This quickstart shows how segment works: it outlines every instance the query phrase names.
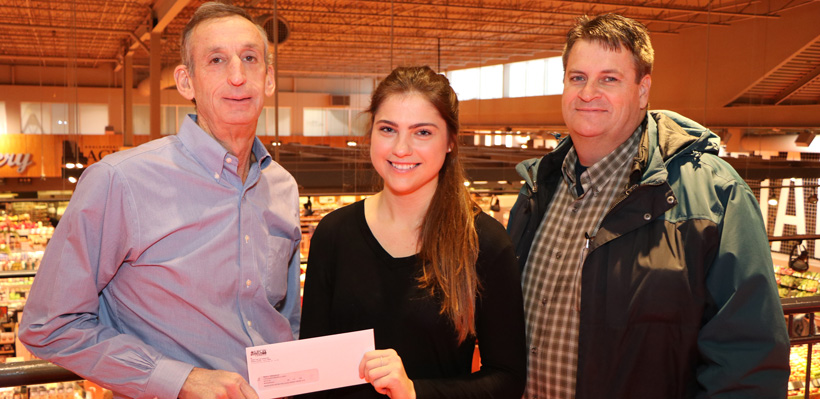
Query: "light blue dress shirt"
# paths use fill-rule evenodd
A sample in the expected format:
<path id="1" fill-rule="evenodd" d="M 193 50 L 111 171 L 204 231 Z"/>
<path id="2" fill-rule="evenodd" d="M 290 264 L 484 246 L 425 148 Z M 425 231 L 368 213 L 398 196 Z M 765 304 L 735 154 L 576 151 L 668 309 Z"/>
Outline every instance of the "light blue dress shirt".
<path id="1" fill-rule="evenodd" d="M 192 367 L 234 371 L 247 378 L 245 347 L 292 340 L 298 333 L 300 311 L 299 264 L 300 223 L 297 185 L 290 173 L 273 161 L 261 142 L 255 138 L 249 173 L 244 185 L 237 172 L 237 159 L 195 124 L 194 117 L 186 118 L 178 134 L 108 156 L 86 169 L 45 253 L 25 308 L 19 337 L 33 353 L 117 392 L 118 396 L 176 398 Z"/>

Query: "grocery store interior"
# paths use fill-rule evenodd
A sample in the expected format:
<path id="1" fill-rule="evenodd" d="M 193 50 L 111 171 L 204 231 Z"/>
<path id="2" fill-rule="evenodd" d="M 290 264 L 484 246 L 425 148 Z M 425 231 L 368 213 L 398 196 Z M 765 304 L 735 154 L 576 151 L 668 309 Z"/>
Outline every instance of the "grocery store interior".
<path id="1" fill-rule="evenodd" d="M 666 0 L 662 1 L 494 0 L 233 0 L 233 4 L 246 8 L 269 33 L 278 89 L 266 102 L 256 132 L 274 158 L 297 179 L 302 207 L 303 259 L 307 256 L 312 230 L 324 214 L 376 192 L 376 179 L 367 152 L 365 109 L 375 86 L 396 66 L 425 65 L 447 75 L 460 98 L 460 145 L 475 202 L 504 224 L 522 182 L 513 169 L 518 162 L 548 153 L 567 132 L 561 116 L 562 66 L 560 58 L 566 32 L 578 16 L 615 12 L 643 22 L 651 32 L 655 53 L 650 108 L 674 110 L 708 127 L 722 138 L 721 156 L 739 172 L 758 197 L 768 233 L 780 292 L 793 337 L 790 396 L 820 397 L 820 361 L 813 312 L 820 309 L 820 298 L 812 303 L 820 285 L 820 138 L 820 52 L 820 0 Z M 0 243 L 0 359 L 0 397 L 103 397 L 105 390 L 88 382 L 4 383 L 4 368 L 34 360 L 16 338 L 16 324 L 41 256 L 83 170 L 106 155 L 175 133 L 185 115 L 196 111 L 175 89 L 172 72 L 179 63 L 179 33 L 202 0 L 0 0 Z"/>

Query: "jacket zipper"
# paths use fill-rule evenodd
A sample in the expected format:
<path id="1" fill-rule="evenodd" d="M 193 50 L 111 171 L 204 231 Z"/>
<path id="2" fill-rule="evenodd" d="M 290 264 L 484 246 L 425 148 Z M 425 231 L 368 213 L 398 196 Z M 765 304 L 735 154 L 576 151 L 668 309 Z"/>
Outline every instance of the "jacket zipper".
<path id="1" fill-rule="evenodd" d="M 624 191 L 624 195 L 619 198 L 609 209 L 604 216 L 604 218 L 618 205 L 626 199 L 633 191 L 639 187 L 639 184 L 633 184 L 633 185 L 629 187 Z"/>

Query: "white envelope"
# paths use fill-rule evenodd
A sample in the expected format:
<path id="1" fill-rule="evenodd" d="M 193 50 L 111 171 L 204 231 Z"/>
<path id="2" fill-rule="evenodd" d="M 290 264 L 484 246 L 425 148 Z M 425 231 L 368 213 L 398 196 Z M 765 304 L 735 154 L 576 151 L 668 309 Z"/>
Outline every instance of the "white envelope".
<path id="1" fill-rule="evenodd" d="M 364 354 L 375 348 L 372 328 L 360 331 L 246 348 L 249 382 L 262 399 L 271 399 L 336 388 L 366 383 L 358 374 L 358 366 Z"/>

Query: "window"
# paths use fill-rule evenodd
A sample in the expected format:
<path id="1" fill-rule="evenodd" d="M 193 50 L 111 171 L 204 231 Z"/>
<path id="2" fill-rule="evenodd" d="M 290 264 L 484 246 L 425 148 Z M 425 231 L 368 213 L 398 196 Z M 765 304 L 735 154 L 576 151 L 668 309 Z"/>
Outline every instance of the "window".
<path id="1" fill-rule="evenodd" d="M 562 59 L 561 57 L 552 57 L 545 60 L 545 95 L 555 95 L 562 94 L 563 90 L 563 79 L 564 71 Z"/>
<path id="2" fill-rule="evenodd" d="M 27 134 L 105 134 L 105 128 L 108 124 L 108 104 L 77 104 L 57 103 L 21 102 L 21 132 Z"/>
<path id="3" fill-rule="evenodd" d="M 509 90 L 509 97 L 515 97 L 536 96 L 544 94 L 544 59 L 527 61 L 508 64 L 509 72 L 508 84 Z"/>
<path id="4" fill-rule="evenodd" d="M 502 98 L 503 94 L 503 65 L 497 65 L 493 66 L 480 67 L 479 71 L 480 75 L 479 90 L 479 98 L 483 99 Z"/>
<path id="5" fill-rule="evenodd" d="M 134 105 L 133 108 L 132 121 L 133 135 L 150 135 L 150 106 L 146 105 Z"/>
<path id="6" fill-rule="evenodd" d="M 279 130 L 279 136 L 291 136 L 291 108 L 287 107 L 279 107 L 279 112 L 278 116 L 279 120 L 278 126 Z M 276 127 L 274 123 L 275 117 L 275 107 L 266 107 L 260 118 L 260 122 L 264 116 L 265 118 L 265 128 L 264 135 L 271 136 L 275 136 L 275 129 Z"/>
<path id="7" fill-rule="evenodd" d="M 561 94 L 563 90 L 563 67 L 561 57 L 547 58 L 513 63 L 452 71 L 447 74 L 450 81 L 460 100 L 483 99 L 551 95 Z"/>
<path id="8" fill-rule="evenodd" d="M 108 124 L 108 106 L 104 104 L 79 104 L 79 132 L 82 134 L 89 134 L 100 135 L 105 134 L 105 128 Z"/>
<path id="9" fill-rule="evenodd" d="M 303 113 L 304 123 L 303 127 L 305 136 L 347 136 L 360 135 L 359 130 L 363 130 L 361 119 L 356 116 L 361 111 L 348 108 L 305 108 Z"/>
<path id="10" fill-rule="evenodd" d="M 460 100 L 503 98 L 503 78 L 504 70 L 503 65 L 490 66 L 454 71 L 447 74 L 450 81 Z"/>
<path id="11" fill-rule="evenodd" d="M 175 135 L 179 130 L 185 118 L 189 114 L 196 114 L 194 106 L 171 106 L 161 106 L 161 135 Z M 150 116 L 149 118 L 149 125 L 150 123 Z"/>
<path id="12" fill-rule="evenodd" d="M 325 131 L 324 110 L 320 108 L 304 108 L 303 113 L 303 132 L 304 136 L 325 136 Z"/>
<path id="13" fill-rule="evenodd" d="M 331 136 L 345 136 L 350 135 L 350 117 L 348 109 L 327 109 L 328 135 Z"/>
<path id="14" fill-rule="evenodd" d="M 40 133 L 51 134 L 61 134 L 78 133 L 74 131 L 70 131 L 69 126 L 69 108 L 68 104 L 51 103 L 53 104 L 43 104 L 45 105 L 42 109 L 47 115 L 45 120 L 50 120 L 50 122 L 47 129 Z"/>
<path id="15" fill-rule="evenodd" d="M 176 134 L 179 130 L 188 114 L 196 114 L 196 109 L 192 106 L 177 106 L 177 128 L 170 134 Z"/>
<path id="16" fill-rule="evenodd" d="M 479 88 L 476 84 L 480 79 L 480 73 L 478 68 L 473 68 L 469 69 L 459 70 L 448 72 L 448 78 L 452 87 L 456 93 L 460 101 L 471 100 L 479 98 Z"/>

